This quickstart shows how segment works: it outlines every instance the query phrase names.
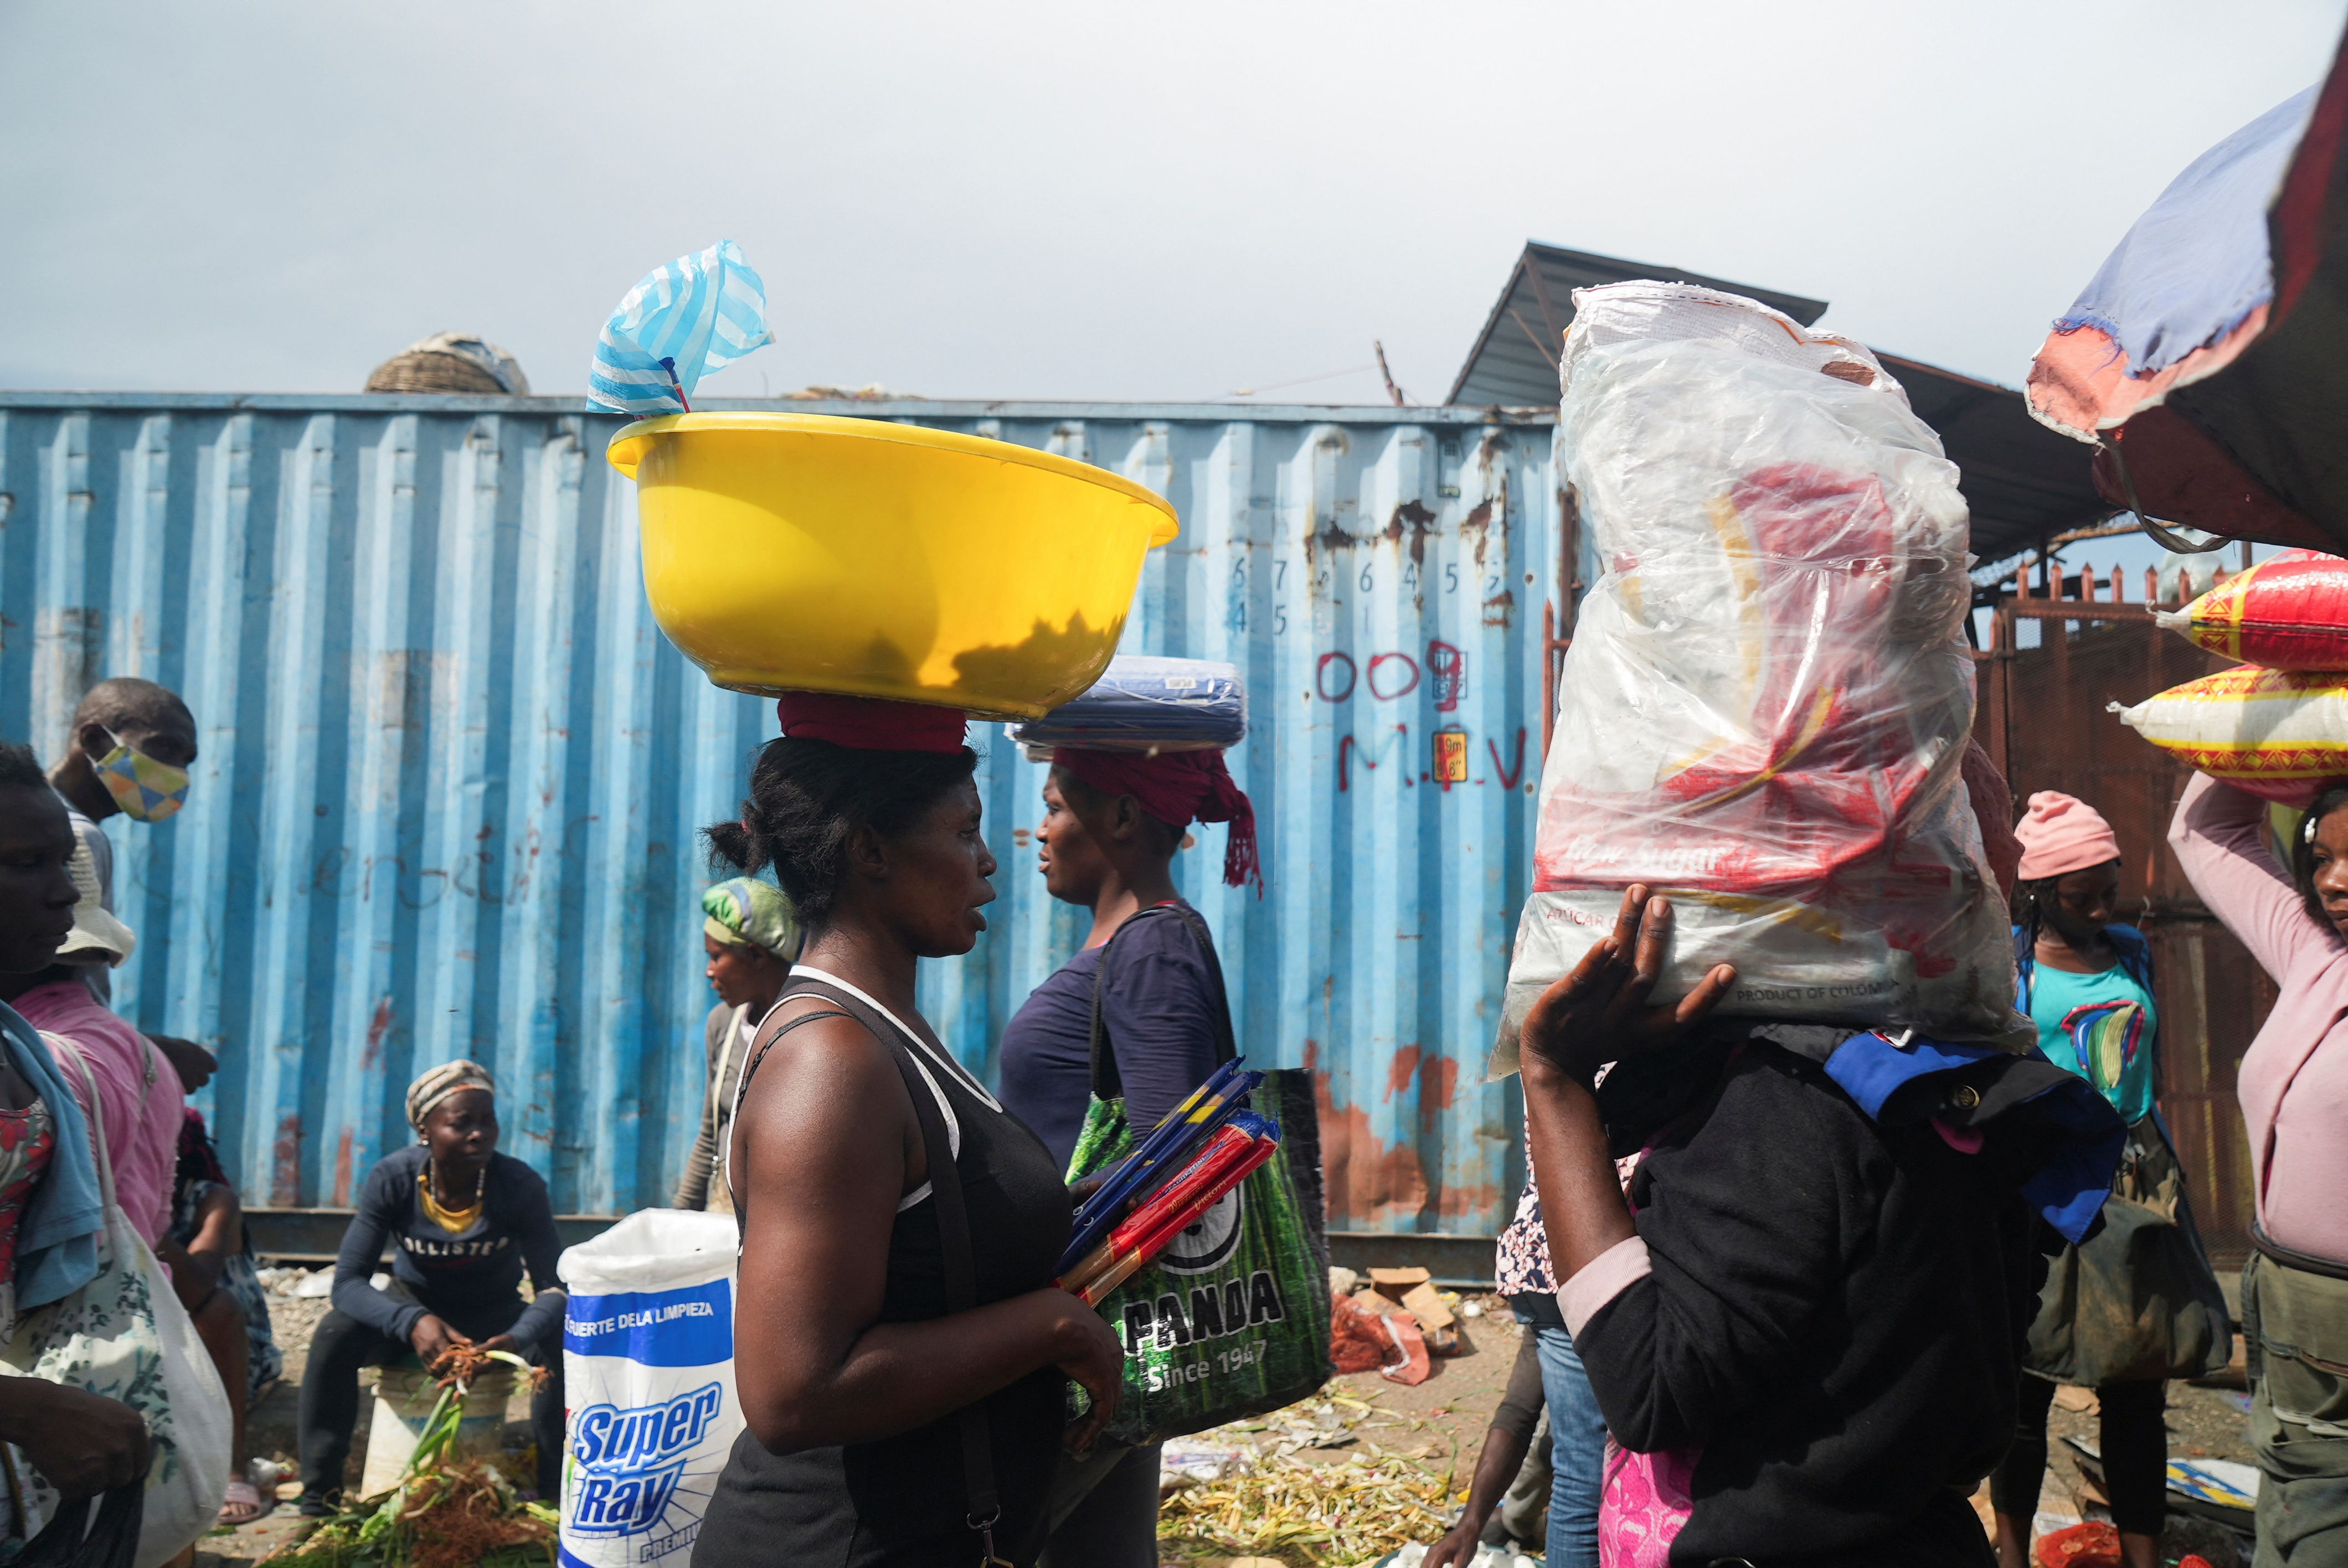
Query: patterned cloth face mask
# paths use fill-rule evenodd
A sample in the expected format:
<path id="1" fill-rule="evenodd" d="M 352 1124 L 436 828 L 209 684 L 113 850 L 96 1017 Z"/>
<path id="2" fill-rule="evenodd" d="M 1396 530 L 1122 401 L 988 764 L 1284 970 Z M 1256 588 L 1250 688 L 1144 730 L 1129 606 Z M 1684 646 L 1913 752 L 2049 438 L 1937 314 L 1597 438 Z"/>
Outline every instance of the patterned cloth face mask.
<path id="1" fill-rule="evenodd" d="M 92 763 L 98 775 L 122 811 L 136 821 L 159 822 L 175 814 L 182 806 L 191 781 L 188 770 L 160 762 L 131 747 L 108 730 L 114 748 Z"/>

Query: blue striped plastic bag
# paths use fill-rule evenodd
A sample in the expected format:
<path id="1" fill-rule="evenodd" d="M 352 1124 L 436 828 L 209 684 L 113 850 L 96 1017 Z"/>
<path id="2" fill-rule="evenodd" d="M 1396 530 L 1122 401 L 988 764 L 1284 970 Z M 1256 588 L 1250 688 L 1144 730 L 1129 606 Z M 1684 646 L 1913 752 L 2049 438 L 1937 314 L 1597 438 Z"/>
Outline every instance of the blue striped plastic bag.
<path id="1" fill-rule="evenodd" d="M 722 240 L 700 253 L 678 258 L 649 274 L 627 292 L 602 331 L 590 374 L 589 405 L 643 418 L 689 411 L 689 399 L 704 374 L 736 361 L 774 340 L 766 320 L 766 285 L 733 241 Z"/>

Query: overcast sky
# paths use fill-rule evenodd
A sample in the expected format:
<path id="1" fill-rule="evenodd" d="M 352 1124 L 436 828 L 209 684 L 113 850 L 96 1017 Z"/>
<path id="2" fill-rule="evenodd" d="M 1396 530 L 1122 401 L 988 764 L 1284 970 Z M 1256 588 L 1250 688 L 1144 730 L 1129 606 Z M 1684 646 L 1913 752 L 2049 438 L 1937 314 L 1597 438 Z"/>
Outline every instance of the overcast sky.
<path id="1" fill-rule="evenodd" d="M 1379 401 L 1373 338 L 1414 400 L 1440 401 L 1527 237 L 1828 299 L 1828 328 L 2008 384 L 2131 220 L 2199 151 L 2322 75 L 2348 0 L 1575 4 L 793 5 L 400 0 L 393 5 L 0 1 L 0 386 L 356 392 L 374 364 L 436 330 L 476 331 L 516 353 L 539 392 L 581 392 L 597 327 L 623 292 L 654 264 L 731 235 L 766 276 L 778 343 L 705 384 L 723 395 L 872 383 L 922 395 L 1191 401 L 1272 387 L 1279 401 Z"/>

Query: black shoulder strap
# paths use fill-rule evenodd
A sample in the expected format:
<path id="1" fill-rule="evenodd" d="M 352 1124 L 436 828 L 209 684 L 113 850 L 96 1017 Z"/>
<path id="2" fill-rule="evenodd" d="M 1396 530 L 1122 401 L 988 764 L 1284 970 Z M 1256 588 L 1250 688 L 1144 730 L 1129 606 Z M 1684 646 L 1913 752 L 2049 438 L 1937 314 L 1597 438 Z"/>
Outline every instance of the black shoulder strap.
<path id="1" fill-rule="evenodd" d="M 1147 917 L 1166 911 L 1179 916 L 1189 929 L 1201 952 L 1215 998 L 1216 1060 L 1219 1066 L 1237 1056 L 1235 1036 L 1224 979 L 1211 936 L 1201 918 L 1187 905 L 1178 901 L 1143 907 L 1119 926 L 1103 948 L 1096 968 L 1090 1020 L 1090 1072 L 1092 1095 L 1104 1100 L 1122 1096 L 1122 1082 L 1109 1042 L 1102 1007 L 1110 953 L 1116 939 Z"/>
<path id="2" fill-rule="evenodd" d="M 765 1056 L 782 1037 L 801 1025 L 824 1018 L 854 1017 L 849 1013 L 836 1009 L 806 1012 L 785 1020 L 758 1049 L 743 1069 L 736 1091 L 737 1102 L 747 1096 L 750 1083 Z"/>
<path id="3" fill-rule="evenodd" d="M 788 984 L 784 994 L 808 993 L 831 1002 L 855 1019 L 886 1048 L 903 1081 L 921 1129 L 941 1242 L 941 1262 L 948 1314 L 974 1310 L 977 1305 L 973 1243 L 959 1169 L 936 1095 L 900 1030 L 880 1012 L 859 999 L 813 979 L 800 978 Z M 987 1558 L 993 1559 L 991 1529 L 1001 1515 L 984 1403 L 974 1401 L 959 1411 L 969 1528 L 987 1538 Z"/>

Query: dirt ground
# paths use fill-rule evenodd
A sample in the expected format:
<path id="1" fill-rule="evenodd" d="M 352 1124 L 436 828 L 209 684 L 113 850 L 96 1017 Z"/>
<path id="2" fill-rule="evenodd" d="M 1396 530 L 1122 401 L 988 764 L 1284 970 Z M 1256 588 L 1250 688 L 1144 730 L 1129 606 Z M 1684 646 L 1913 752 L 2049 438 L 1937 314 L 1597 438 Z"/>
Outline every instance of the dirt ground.
<path id="1" fill-rule="evenodd" d="M 1412 1542 L 1431 1542 L 1440 1529 L 1423 1521 L 1455 1517 L 1518 1351 L 1520 1331 L 1499 1297 L 1470 1297 L 1479 1316 L 1461 1317 L 1461 1354 L 1433 1360 L 1428 1379 L 1410 1388 L 1368 1373 L 1338 1378 L 1322 1397 L 1272 1417 L 1200 1436 L 1198 1443 L 1247 1450 L 1250 1465 L 1353 1466 L 1365 1477 L 1365 1497 L 1385 1497 L 1400 1477 L 1430 1495 L 1418 1528 L 1378 1532 L 1376 1507 L 1362 1508 L 1354 1532 L 1376 1542 L 1360 1555 L 1276 1547 L 1260 1551 L 1260 1560 L 1302 1567 L 1334 1562 L 1365 1562 Z M 273 1290 L 272 1320 L 285 1359 L 285 1377 L 249 1418 L 252 1452 L 285 1463 L 290 1499 L 299 1386 L 312 1333 L 330 1307 L 324 1297 L 302 1297 Z M 2239 1389 L 2171 1384 L 2168 1421 L 2173 1454 L 2249 1462 L 2246 1398 Z M 2064 1438 L 2099 1440 L 2091 1394 L 2066 1393 L 2050 1418 L 2051 1458 L 2039 1508 L 2044 1520 L 2091 1515 L 2096 1499 Z M 198 1568 L 222 1568 L 263 1558 L 297 1532 L 299 1524 L 290 1500 L 256 1524 L 208 1537 L 199 1551 Z M 1169 1505 L 1159 1553 L 1168 1564 L 1200 1565 L 1237 1560 L 1230 1545 Z M 2223 1537 L 2188 1532 L 2171 1537 L 2170 1559 L 2181 1543 L 2202 1551 L 2215 1568 L 2239 1568 L 2223 1552 Z M 509 1408 L 508 1447 L 524 1447 L 530 1440 L 526 1396 Z M 355 1488 L 365 1462 L 368 1425 L 364 1404 L 345 1483 Z"/>
<path id="2" fill-rule="evenodd" d="M 1367 1413 L 1339 1408 L 1343 1426 L 1331 1424 L 1331 1411 L 1310 1401 L 1295 1409 L 1316 1419 L 1325 1433 L 1292 1458 L 1321 1465 L 1339 1462 L 1370 1444 L 1416 1465 L 1431 1481 L 1448 1478 L 1440 1518 L 1455 1519 L 1517 1352 L 1521 1333 L 1500 1297 L 1471 1297 L 1483 1315 L 1464 1322 L 1462 1355 L 1433 1361 L 1430 1378 L 1415 1388 L 1391 1383 L 1374 1372 L 1339 1378 L 1331 1387 L 1368 1407 Z M 1437 1531 L 1386 1533 L 1362 1555 L 1317 1548 L 1258 1545 L 1238 1552 L 1231 1540 L 1195 1527 L 1171 1506 L 1159 1539 L 1162 1560 L 1189 1568 L 1219 1568 L 1249 1561 L 1300 1568 L 1366 1561 L 1415 1542 L 1430 1545 Z M 2247 1396 L 2238 1388 L 2170 1384 L 2168 1419 L 2172 1456 L 2249 1462 Z M 2069 1389 L 2049 1416 L 2050 1459 L 2039 1505 L 2042 1529 L 2099 1515 L 2100 1495 L 2085 1477 L 2066 1437 L 2099 1447 L 2098 1419 L 2091 1392 Z M 2249 1559 L 2247 1540 L 2239 1544 L 2221 1527 L 2172 1518 L 2164 1543 L 2163 1562 L 2172 1564 L 2188 1551 L 2200 1553 L 2213 1568 L 2244 1568 Z M 1226 1429 L 1202 1440 L 1251 1448 L 1259 1458 L 1299 1440 L 1276 1415 L 1258 1432 Z M 1987 1519 L 1985 1484 L 1975 1502 Z"/>

